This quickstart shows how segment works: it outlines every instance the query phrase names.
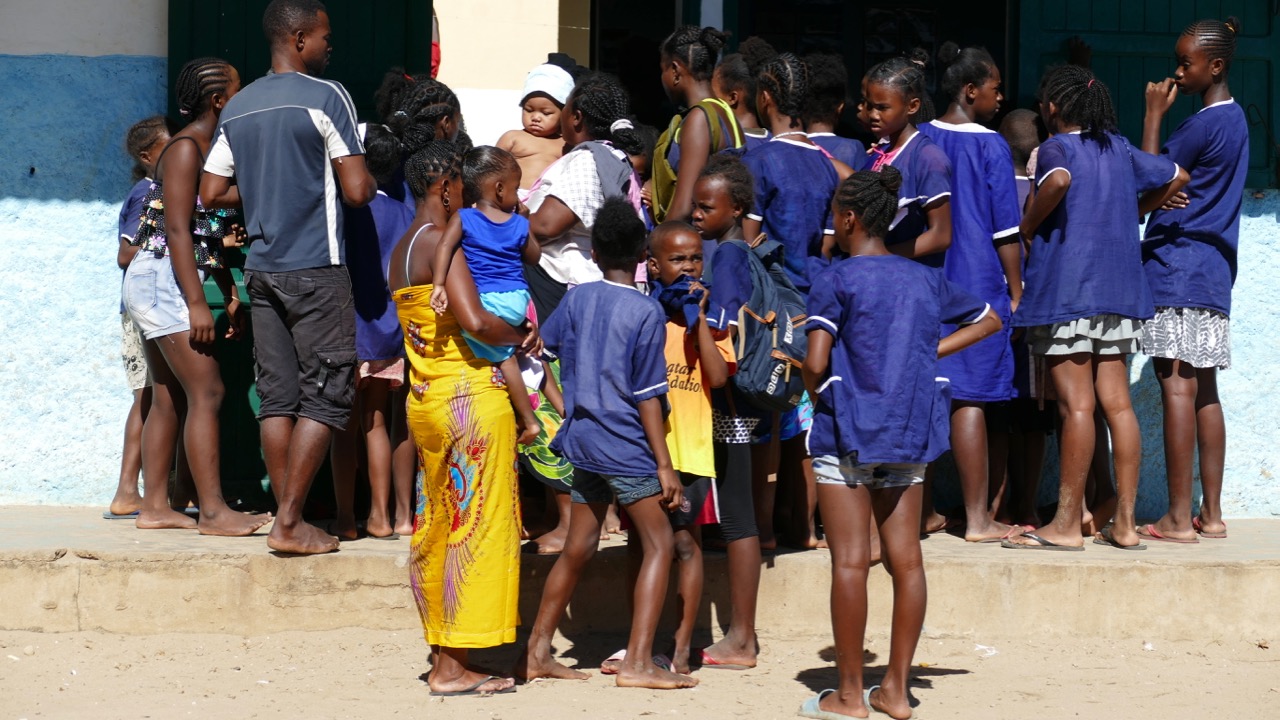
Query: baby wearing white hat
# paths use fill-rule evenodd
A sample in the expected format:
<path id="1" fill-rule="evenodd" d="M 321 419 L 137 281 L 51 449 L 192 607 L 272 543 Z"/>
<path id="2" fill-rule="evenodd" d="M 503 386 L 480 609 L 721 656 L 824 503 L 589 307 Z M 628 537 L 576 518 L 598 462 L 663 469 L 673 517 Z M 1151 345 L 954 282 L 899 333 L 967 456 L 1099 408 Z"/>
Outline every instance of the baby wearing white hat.
<path id="1" fill-rule="evenodd" d="M 563 155 L 563 140 L 561 136 L 561 113 L 574 87 L 574 80 L 568 71 L 554 64 L 542 64 L 530 71 L 526 79 L 520 104 L 522 109 L 522 129 L 508 131 L 498 140 L 497 147 L 513 153 L 521 169 L 521 189 L 526 190 L 535 184 L 545 170 Z"/>

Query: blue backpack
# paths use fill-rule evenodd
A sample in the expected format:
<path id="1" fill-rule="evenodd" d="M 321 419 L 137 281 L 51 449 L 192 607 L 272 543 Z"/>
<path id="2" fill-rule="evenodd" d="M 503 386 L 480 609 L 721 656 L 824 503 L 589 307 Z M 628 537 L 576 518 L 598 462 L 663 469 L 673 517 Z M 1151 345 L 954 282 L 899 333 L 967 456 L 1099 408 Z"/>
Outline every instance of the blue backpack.
<path id="1" fill-rule="evenodd" d="M 784 269 L 782 244 L 776 241 L 763 240 L 751 245 L 741 240 L 725 241 L 747 251 L 752 291 L 750 298 L 740 309 L 738 314 L 737 371 L 732 378 L 738 391 L 756 407 L 767 411 L 784 412 L 795 408 L 800 402 L 805 389 L 800 368 L 807 354 L 807 337 L 804 326 L 807 320 L 804 296 L 797 290 Z"/>

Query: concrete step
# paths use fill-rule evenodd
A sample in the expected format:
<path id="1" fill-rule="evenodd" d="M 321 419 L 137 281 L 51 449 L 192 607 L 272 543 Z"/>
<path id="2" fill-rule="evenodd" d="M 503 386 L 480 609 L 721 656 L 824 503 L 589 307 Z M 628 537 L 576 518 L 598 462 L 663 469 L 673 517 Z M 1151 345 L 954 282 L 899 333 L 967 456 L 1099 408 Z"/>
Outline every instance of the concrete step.
<path id="1" fill-rule="evenodd" d="M 130 521 L 100 520 L 101 508 L 0 507 L 0 584 L 6 598 L 0 629 L 57 632 L 96 630 L 127 634 L 199 632 L 257 635 L 288 630 L 325 630 L 346 627 L 417 629 L 418 620 L 407 582 L 408 539 L 344 543 L 340 552 L 328 556 L 280 558 L 268 552 L 264 538 L 207 538 L 190 531 L 138 531 Z M 972 545 L 944 534 L 922 541 L 930 592 L 926 631 L 929 635 L 1001 638 L 1070 636 L 1178 640 L 1259 640 L 1280 626 L 1280 520 L 1231 520 L 1230 539 L 1184 545 L 1150 542 L 1146 552 L 1124 552 L 1089 543 L 1083 553 L 1012 551 L 993 545 Z M 826 550 L 780 554 L 766 561 L 760 588 L 758 626 L 763 637 L 829 635 L 830 557 Z M 614 540 L 601 550 L 579 588 L 562 629 L 565 635 L 625 632 L 629 621 L 626 548 Z M 706 594 L 700 618 L 705 629 L 724 625 L 729 608 L 724 555 L 708 552 Z M 526 555 L 522 571 L 521 616 L 527 621 L 533 617 L 543 581 L 555 558 Z M 868 587 L 871 624 L 888 624 L 892 598 L 890 577 L 873 567 Z"/>

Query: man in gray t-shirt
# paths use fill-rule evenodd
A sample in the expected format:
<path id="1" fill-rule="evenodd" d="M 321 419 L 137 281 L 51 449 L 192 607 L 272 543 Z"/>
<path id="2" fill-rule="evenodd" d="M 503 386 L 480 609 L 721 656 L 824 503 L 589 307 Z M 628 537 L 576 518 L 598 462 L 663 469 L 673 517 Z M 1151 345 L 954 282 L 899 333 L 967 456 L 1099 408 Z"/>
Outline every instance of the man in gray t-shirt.
<path id="1" fill-rule="evenodd" d="M 200 196 L 207 208 L 243 205 L 251 243 L 245 267 L 245 283 L 251 303 L 262 447 L 279 511 L 267 540 L 270 548 L 286 553 L 309 554 L 336 551 L 339 539 L 302 521 L 302 508 L 315 475 L 328 452 L 332 430 L 345 428 L 350 416 L 356 368 L 354 308 L 345 259 L 341 203 L 358 208 L 370 202 L 377 188 L 365 165 L 353 103 L 341 84 L 318 78 L 328 63 L 330 24 L 324 5 L 316 0 L 272 0 L 263 17 L 264 30 L 271 45 L 272 73 L 243 88 L 225 107 L 200 186 Z"/>

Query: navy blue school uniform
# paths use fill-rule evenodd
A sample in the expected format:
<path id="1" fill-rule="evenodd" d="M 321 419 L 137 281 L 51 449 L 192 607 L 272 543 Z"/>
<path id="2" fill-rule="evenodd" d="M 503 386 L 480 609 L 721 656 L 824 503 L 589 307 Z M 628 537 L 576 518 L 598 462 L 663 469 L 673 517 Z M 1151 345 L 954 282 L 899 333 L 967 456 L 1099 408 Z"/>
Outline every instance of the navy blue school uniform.
<path id="1" fill-rule="evenodd" d="M 387 360 L 404 356 L 404 340 L 397 313 L 389 289 L 387 277 L 388 263 L 393 249 L 412 223 L 414 214 L 401 202 L 379 189 L 372 201 L 363 208 L 344 207 L 344 230 L 346 241 L 348 270 L 350 274 L 356 321 L 356 356 L 361 361 Z"/>
<path id="2" fill-rule="evenodd" d="M 1151 215 L 1142 247 L 1143 263 L 1155 306 L 1159 307 L 1202 308 L 1230 314 L 1231 292 L 1236 275 L 1241 207 L 1248 168 L 1248 125 L 1245 114 L 1232 99 L 1210 105 L 1185 120 L 1167 140 L 1161 153 L 1188 171 L 1190 180 L 1184 191 L 1190 200 L 1187 208 L 1166 211 L 1158 210 Z"/>
<path id="3" fill-rule="evenodd" d="M 857 140 L 840 136 L 830 132 L 808 133 L 809 138 L 816 144 L 828 152 L 831 156 L 847 165 L 855 171 L 863 170 L 868 164 L 866 148 L 862 143 Z"/>
<path id="4" fill-rule="evenodd" d="M 657 465 L 640 420 L 638 402 L 667 394 L 666 353 L 666 314 L 658 300 L 643 294 L 635 286 L 597 281 L 576 286 L 567 292 L 558 307 L 539 328 L 546 348 L 559 358 L 566 417 L 549 448 L 566 459 L 576 468 L 604 475 L 634 477 L 656 475 Z"/>
<path id="5" fill-rule="evenodd" d="M 149 178 L 142 178 L 136 182 L 130 191 L 120 210 L 118 220 L 118 230 L 116 238 L 117 247 L 121 238 L 132 245 L 139 226 L 144 208 L 144 201 L 154 181 Z M 126 310 L 122 298 L 120 304 L 120 313 L 124 314 Z"/>
<path id="6" fill-rule="evenodd" d="M 802 293 L 807 292 L 810 285 L 808 274 L 808 258 L 820 256 L 824 235 L 831 232 L 830 205 L 839 181 L 833 164 L 817 146 L 792 140 L 782 136 L 776 136 L 744 154 L 743 161 L 754 178 L 754 211 L 747 216 L 762 223 L 762 230 L 769 238 L 783 243 L 785 269 L 793 282 Z"/>
<path id="7" fill-rule="evenodd" d="M 1011 316 L 1009 290 L 995 242 L 1017 242 L 1021 212 L 1011 152 L 1008 145 L 999 134 L 975 123 L 956 125 L 935 120 L 920 126 L 919 132 L 932 140 L 944 151 L 951 165 L 953 190 L 950 201 L 952 220 L 952 240 L 944 259 L 943 270 L 946 278 L 989 304 L 1003 323 L 1002 331 L 939 361 L 939 373 L 950 380 L 954 399 L 979 402 L 1003 401 L 1012 397 L 1014 365 L 1010 342 Z M 943 334 L 954 332 L 955 326 L 943 327 Z"/>
<path id="8" fill-rule="evenodd" d="M 931 268 L 895 255 L 863 255 L 841 260 L 816 277 L 807 305 L 807 332 L 825 331 L 833 337 L 828 375 L 816 395 L 814 419 L 808 442 L 810 454 L 843 457 L 857 452 L 857 463 L 929 463 L 949 449 L 950 394 L 946 383 L 937 377 L 937 352 L 942 323 L 968 324 L 979 321 L 991 308 Z"/>
<path id="9" fill-rule="evenodd" d="M 1166 185 L 1176 176 L 1178 166 L 1167 157 L 1154 156 L 1135 148 L 1121 135 L 1109 132 L 1107 145 L 1074 132 L 1055 135 L 1039 147 L 1035 186 L 1040 186 L 1051 173 L 1063 172 L 1072 180 L 1064 199 L 1037 229 L 1027 263 L 1022 301 L 1012 319 L 1015 327 L 1045 326 L 1109 313 L 1139 320 L 1152 318 L 1155 308 L 1142 266 L 1138 224 L 1138 194 Z"/>
<path id="10" fill-rule="evenodd" d="M 950 196 L 952 191 L 952 168 L 946 153 L 925 134 L 918 132 L 911 136 L 887 164 L 896 168 L 902 175 L 902 185 L 899 191 L 899 211 L 885 239 L 886 246 L 916 239 L 929 228 L 924 207 L 942 198 Z M 920 263 L 930 267 L 942 268 L 946 253 L 941 252 L 915 259 Z"/>

